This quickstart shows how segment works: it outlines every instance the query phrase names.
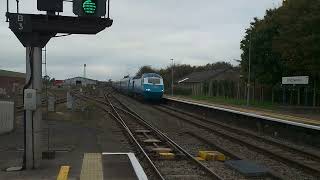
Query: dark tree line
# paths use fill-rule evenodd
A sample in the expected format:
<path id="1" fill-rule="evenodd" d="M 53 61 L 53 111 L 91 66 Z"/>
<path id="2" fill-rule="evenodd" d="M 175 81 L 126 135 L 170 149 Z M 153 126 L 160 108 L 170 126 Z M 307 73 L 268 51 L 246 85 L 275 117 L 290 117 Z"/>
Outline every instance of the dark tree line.
<path id="1" fill-rule="evenodd" d="M 272 86 L 281 83 L 281 77 L 286 76 L 294 76 L 305 75 L 310 76 L 312 84 L 315 84 L 320 78 L 320 0 L 287 0 L 282 6 L 276 9 L 268 9 L 263 19 L 254 18 L 246 32 L 245 36 L 241 42 L 240 46 L 243 52 L 241 56 L 240 66 L 243 75 L 247 78 L 250 41 L 251 38 L 251 64 L 252 80 L 253 80 L 261 84 L 272 85 Z"/>
<path id="2" fill-rule="evenodd" d="M 174 74 L 174 82 L 176 82 L 186 76 L 194 72 L 198 72 L 205 71 L 220 69 L 235 68 L 230 63 L 220 61 L 222 62 L 218 62 L 210 64 L 211 63 L 201 66 L 193 66 L 186 64 L 175 64 L 173 68 Z M 144 73 L 150 73 L 154 72 L 159 74 L 163 77 L 165 86 L 168 87 L 172 86 L 171 85 L 172 75 L 172 65 L 165 68 L 157 69 L 150 67 L 152 66 L 147 65 L 146 66 L 142 66 L 136 74 L 136 76 L 139 76 Z"/>

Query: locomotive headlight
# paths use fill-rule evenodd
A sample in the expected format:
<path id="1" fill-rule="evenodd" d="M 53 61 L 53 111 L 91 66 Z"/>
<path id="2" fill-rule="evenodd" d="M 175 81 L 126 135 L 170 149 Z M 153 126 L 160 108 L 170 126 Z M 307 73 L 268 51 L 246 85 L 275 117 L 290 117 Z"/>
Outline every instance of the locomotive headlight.
<path id="1" fill-rule="evenodd" d="M 164 90 L 162 90 L 160 91 L 164 92 Z"/>
<path id="2" fill-rule="evenodd" d="M 146 91 L 151 91 L 151 89 L 146 89 Z"/>

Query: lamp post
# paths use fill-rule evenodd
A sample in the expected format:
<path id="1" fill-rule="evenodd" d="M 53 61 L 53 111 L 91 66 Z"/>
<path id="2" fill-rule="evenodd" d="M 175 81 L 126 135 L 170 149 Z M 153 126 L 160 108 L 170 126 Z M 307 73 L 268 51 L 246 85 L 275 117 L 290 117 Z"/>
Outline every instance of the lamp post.
<path id="1" fill-rule="evenodd" d="M 172 76 L 171 89 L 171 94 L 173 97 L 173 91 L 174 81 L 174 77 L 173 79 L 174 76 L 173 71 L 174 63 L 174 59 L 171 59 L 172 63 Z"/>
<path id="2" fill-rule="evenodd" d="M 250 36 L 249 49 L 249 63 L 248 67 L 249 65 L 248 70 L 248 79 L 247 88 L 248 86 L 247 93 L 247 106 L 251 105 L 250 104 L 250 89 L 251 73 L 251 48 L 252 36 L 250 32 Z"/>

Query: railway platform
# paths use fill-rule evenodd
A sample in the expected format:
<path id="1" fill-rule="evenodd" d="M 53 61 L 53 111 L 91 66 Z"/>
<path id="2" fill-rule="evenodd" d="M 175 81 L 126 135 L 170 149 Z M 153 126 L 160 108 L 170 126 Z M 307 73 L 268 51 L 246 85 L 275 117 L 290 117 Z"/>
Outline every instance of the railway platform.
<path id="1" fill-rule="evenodd" d="M 148 179 L 144 171 L 136 157 L 133 153 L 109 153 L 103 152 L 105 153 L 85 153 L 83 159 L 82 167 L 80 175 L 80 180 L 104 180 L 102 179 L 110 180 L 114 179 L 121 180 L 146 180 Z"/>
<path id="2" fill-rule="evenodd" d="M 163 98 L 167 99 L 195 105 L 206 107 L 223 111 L 231 112 L 236 114 L 240 114 L 249 116 L 261 118 L 273 121 L 279 122 L 300 126 L 314 128 L 320 130 L 320 114 L 318 115 L 315 114 L 311 117 L 303 117 L 303 113 L 288 113 L 276 111 L 262 109 L 247 107 L 243 107 L 228 105 L 218 104 L 210 102 L 199 100 L 195 100 L 190 98 L 184 97 L 170 96 L 166 96 Z"/>
<path id="3" fill-rule="evenodd" d="M 6 172 L 6 168 L 18 167 L 22 167 L 23 153 L 23 119 L 21 114 L 17 113 L 16 125 L 15 130 L 9 133 L 0 135 L 0 179 L 13 180 L 30 180 L 55 179 L 59 180 L 94 179 L 139 179 L 143 173 L 133 154 L 127 153 L 132 151 L 130 146 L 114 121 L 110 119 L 109 120 L 104 117 L 105 114 L 95 108 L 88 111 L 76 110 L 72 111 L 67 109 L 65 103 L 57 105 L 56 112 L 52 112 L 48 114 L 48 120 L 45 119 L 46 116 L 44 112 L 43 129 L 43 148 L 47 150 L 49 144 L 49 150 L 56 152 L 54 159 L 43 159 L 41 162 L 41 167 L 37 169 Z M 136 176 L 136 172 L 140 172 L 140 176 Z M 102 152 L 117 152 L 115 153 L 104 153 Z M 48 143 L 48 131 L 50 139 Z"/>
<path id="4" fill-rule="evenodd" d="M 249 109 L 238 107 L 234 107 L 216 104 L 179 97 L 171 97 L 165 96 L 164 100 L 169 107 L 175 111 L 183 111 L 183 113 L 187 113 L 191 116 L 195 116 L 205 120 L 218 122 L 228 126 L 232 126 L 243 129 L 261 136 L 265 136 L 269 138 L 273 138 L 280 142 L 282 141 L 286 141 L 302 145 L 308 147 L 313 147 L 320 148 L 319 144 L 320 130 L 320 120 L 316 119 L 310 119 L 288 114 L 283 114 L 275 112 L 270 112 L 261 110 Z"/>

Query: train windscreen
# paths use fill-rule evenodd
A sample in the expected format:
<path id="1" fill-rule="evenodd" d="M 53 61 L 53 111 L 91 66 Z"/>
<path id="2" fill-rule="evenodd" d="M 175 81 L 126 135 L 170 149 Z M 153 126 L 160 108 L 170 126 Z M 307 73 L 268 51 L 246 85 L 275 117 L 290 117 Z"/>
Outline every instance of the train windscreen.
<path id="1" fill-rule="evenodd" d="M 148 78 L 148 83 L 153 84 L 160 84 L 161 82 L 159 78 Z"/>

